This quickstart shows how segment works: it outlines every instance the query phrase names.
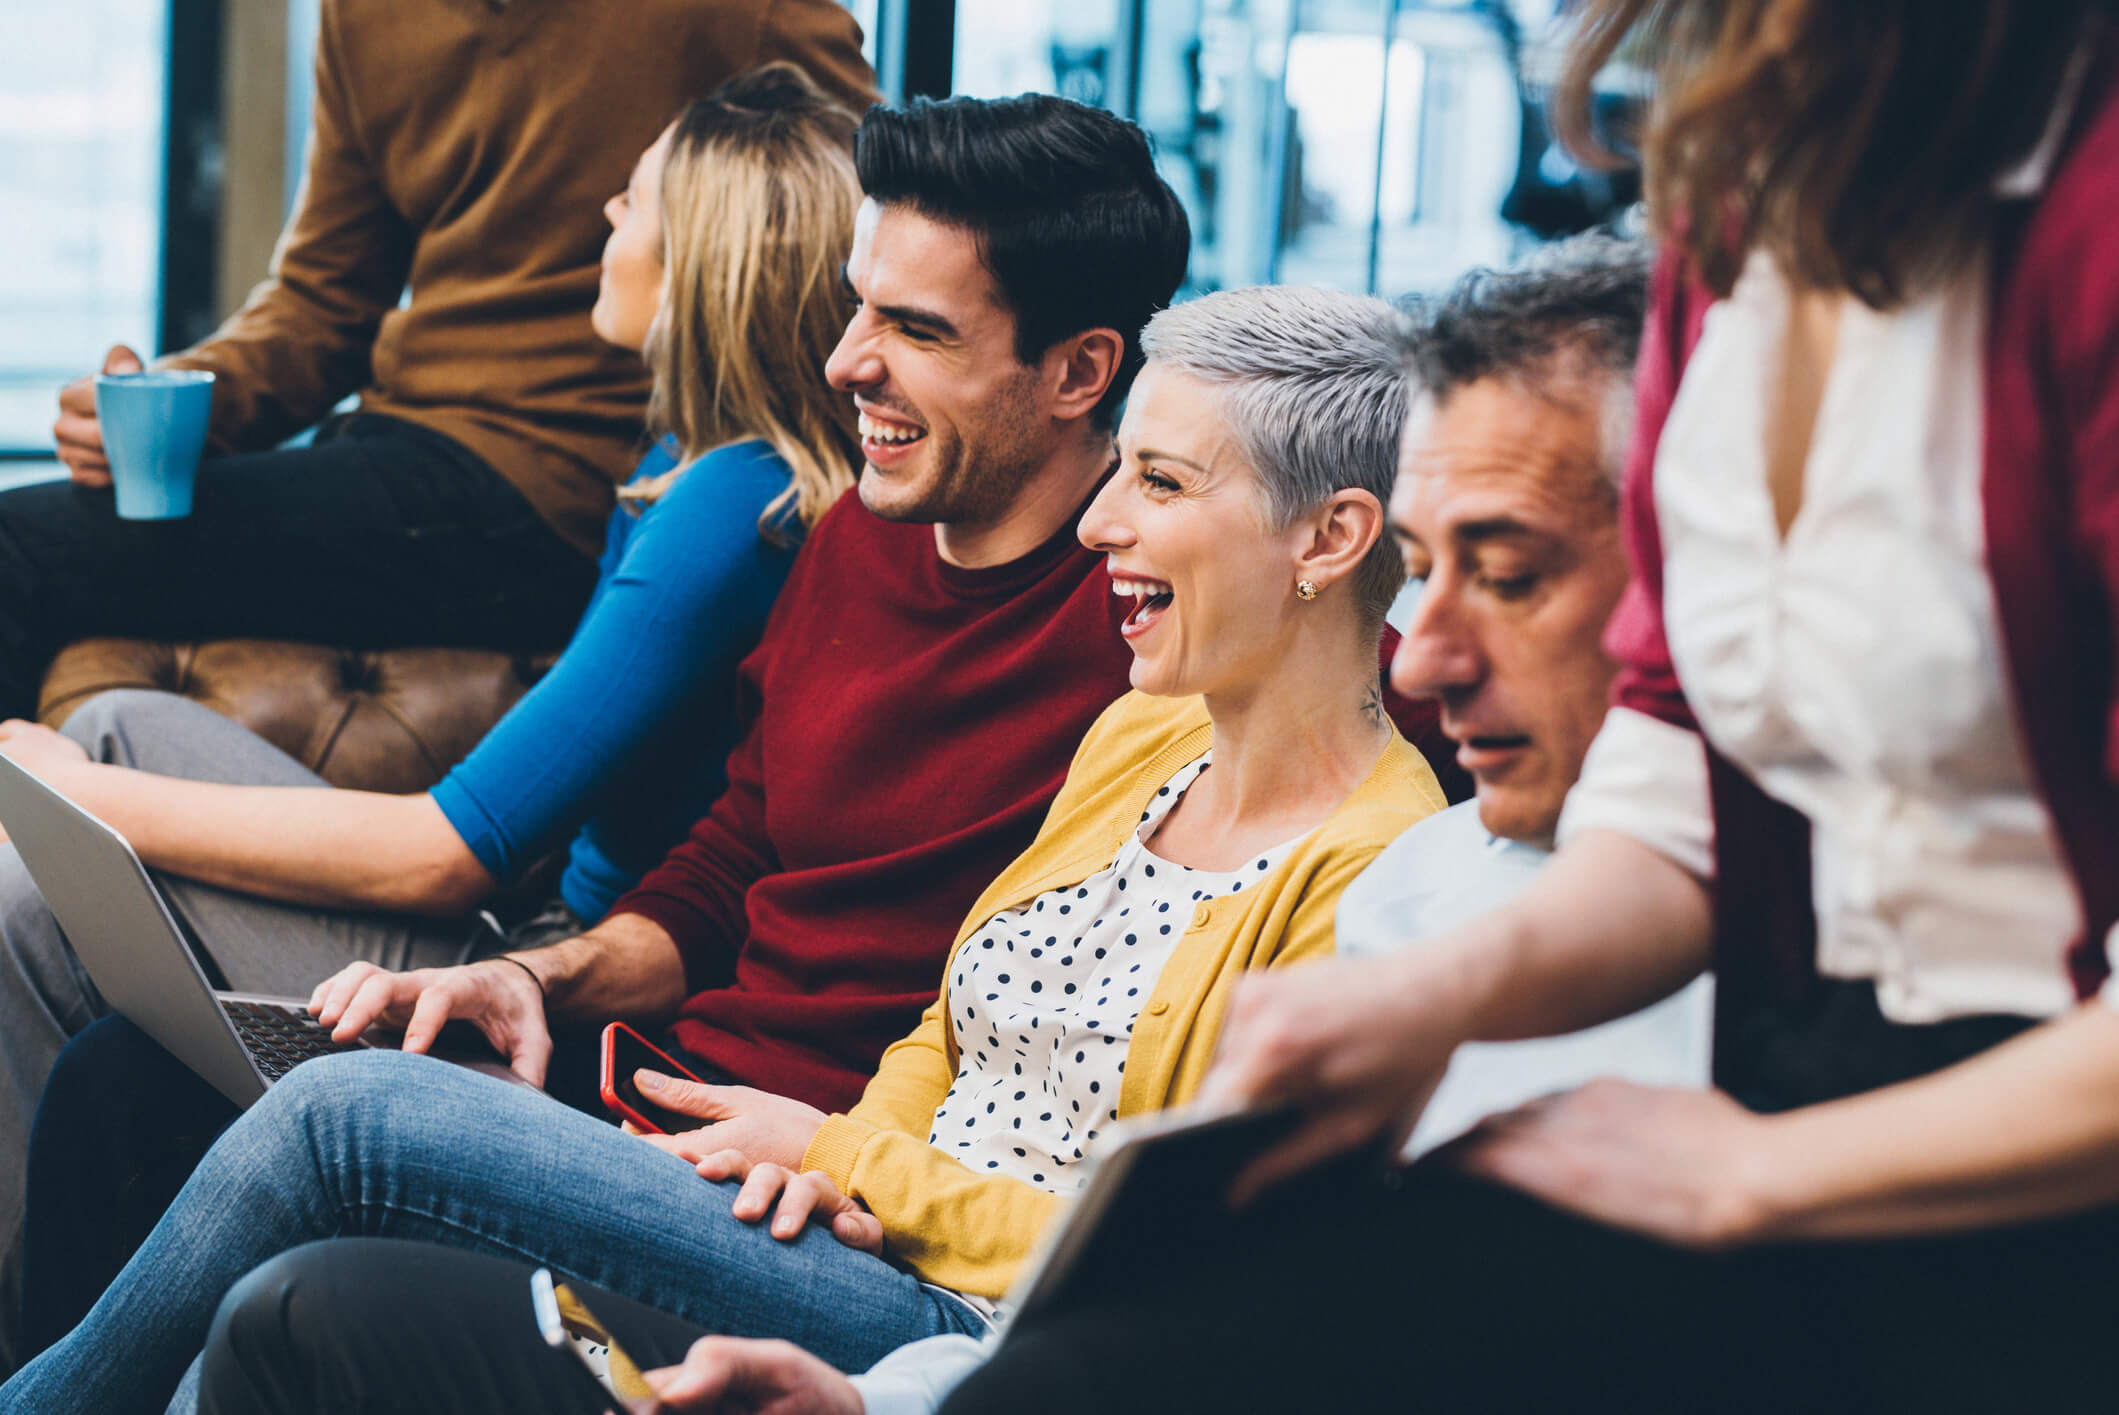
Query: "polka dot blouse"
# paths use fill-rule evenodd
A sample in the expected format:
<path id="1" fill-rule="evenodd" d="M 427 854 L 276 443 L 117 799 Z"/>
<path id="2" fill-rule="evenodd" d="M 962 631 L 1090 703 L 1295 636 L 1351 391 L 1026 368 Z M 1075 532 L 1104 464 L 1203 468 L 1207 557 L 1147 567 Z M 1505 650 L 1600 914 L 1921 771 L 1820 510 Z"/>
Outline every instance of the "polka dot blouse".
<path id="1" fill-rule="evenodd" d="M 1129 1038 L 1163 968 L 1182 940 L 1197 903 L 1237 892 L 1265 877 L 1297 842 L 1287 841 L 1232 872 L 1195 870 L 1160 858 L 1144 843 L 1211 760 L 1211 751 L 1180 770 L 1154 797 L 1135 832 L 1106 870 L 993 917 L 956 952 L 948 978 L 950 1019 L 961 1057 L 957 1079 L 935 1114 L 929 1142 L 976 1171 L 1001 1173 L 1055 1193 L 1073 1193 L 1081 1181 L 1071 1169 L 1100 1132 L 1116 1119 Z"/>

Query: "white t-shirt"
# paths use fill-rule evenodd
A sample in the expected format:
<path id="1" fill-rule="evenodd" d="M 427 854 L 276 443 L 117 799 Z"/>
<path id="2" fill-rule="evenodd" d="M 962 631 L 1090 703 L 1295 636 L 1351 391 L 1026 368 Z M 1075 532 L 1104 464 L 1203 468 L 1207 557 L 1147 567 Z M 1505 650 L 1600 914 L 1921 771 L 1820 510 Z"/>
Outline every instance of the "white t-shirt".
<path id="1" fill-rule="evenodd" d="M 1567 1035 L 1496 1043 L 1469 1043 L 1457 1048 L 1403 1153 L 1408 1160 L 1457 1137 L 1488 1116 L 1604 1076 L 1650 1085 L 1705 1087 L 1710 1079 L 1713 979 L 1702 976 L 1663 1001 L 1619 1019 Z M 1416 823 L 1376 857 L 1343 893 L 1337 916 L 1337 952 L 1342 956 L 1362 956 L 1420 947 L 1424 940 L 1502 906 L 1523 890 L 1550 857 L 1549 850 L 1495 837 L 1483 827 L 1476 801 L 1468 801 Z"/>

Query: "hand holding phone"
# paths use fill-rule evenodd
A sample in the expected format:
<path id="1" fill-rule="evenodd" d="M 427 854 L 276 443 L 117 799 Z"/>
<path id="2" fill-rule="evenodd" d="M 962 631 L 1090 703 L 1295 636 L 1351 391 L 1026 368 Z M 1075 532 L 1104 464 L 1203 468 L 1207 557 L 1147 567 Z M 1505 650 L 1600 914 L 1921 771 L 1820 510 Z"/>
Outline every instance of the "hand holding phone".
<path id="1" fill-rule="evenodd" d="M 740 1399 L 744 1409 L 799 1409 L 819 1415 L 860 1415 L 865 1407 L 859 1391 L 834 1367 L 787 1342 L 711 1336 L 694 1343 L 683 1362 L 655 1373 L 662 1392 L 660 1399 L 639 1368 L 578 1294 L 540 1267 L 531 1277 L 533 1312 L 545 1343 L 570 1355 L 571 1380 L 584 1398 L 635 1415 L 725 1409 L 725 1400 Z"/>
<path id="2" fill-rule="evenodd" d="M 697 1076 L 622 1022 L 608 1024 L 602 1038 L 600 1097 L 608 1109 L 644 1131 L 657 1134 L 676 1134 L 710 1125 L 712 1121 L 662 1107 L 646 1097 L 635 1080 L 636 1071 L 645 1068 L 704 1084 Z"/>
<path id="3" fill-rule="evenodd" d="M 655 1394 L 634 1362 L 585 1303 L 565 1283 L 556 1281 L 548 1269 L 538 1268 L 530 1278 L 533 1314 L 546 1345 L 571 1357 L 570 1368 L 584 1374 L 575 1383 L 583 1395 L 633 1415 L 643 1415 L 657 1407 Z"/>
<path id="4" fill-rule="evenodd" d="M 608 1108 L 648 1136 L 682 1137 L 654 1142 L 671 1153 L 695 1162 L 724 1151 L 739 1151 L 751 1162 L 769 1162 L 798 1170 L 808 1147 L 827 1117 L 823 1111 L 796 1100 L 741 1085 L 707 1083 L 623 1023 L 612 1023 L 603 1035 L 601 1096 Z M 636 1083 L 636 1073 L 645 1068 L 692 1084 L 675 1087 L 688 1095 L 668 1097 L 689 1108 L 681 1111 L 657 1102 Z"/>

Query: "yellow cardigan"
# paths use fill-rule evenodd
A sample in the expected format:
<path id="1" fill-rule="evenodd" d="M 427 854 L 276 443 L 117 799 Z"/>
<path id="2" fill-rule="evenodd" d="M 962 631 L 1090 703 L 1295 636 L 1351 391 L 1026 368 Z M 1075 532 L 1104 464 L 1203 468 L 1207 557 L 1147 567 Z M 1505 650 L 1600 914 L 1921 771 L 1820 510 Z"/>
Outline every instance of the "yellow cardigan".
<path id="1" fill-rule="evenodd" d="M 1236 985 L 1246 971 L 1330 956 L 1337 903 L 1344 888 L 1392 838 L 1446 803 L 1437 779 L 1418 751 L 1396 733 L 1368 776 L 1340 807 L 1254 888 L 1200 904 L 1136 1020 L 1118 1107 L 1121 1117 L 1166 1108 L 1191 1096 L 1204 1076 Z M 1062 1198 L 1016 1179 L 973 1171 L 927 1143 L 934 1114 L 956 1080 L 959 1058 L 949 1023 L 946 969 L 943 992 L 911 1035 L 891 1046 L 853 1111 L 827 1119 L 804 1154 L 803 1169 L 822 1171 L 881 1218 L 889 1251 L 925 1280 L 987 1298 L 1002 1296 Z M 1211 746 L 1212 728 L 1202 701 L 1128 693 L 1093 724 L 1037 837 L 975 903 L 950 955 L 995 915 L 1107 869 L 1139 821 L 1155 791 Z"/>

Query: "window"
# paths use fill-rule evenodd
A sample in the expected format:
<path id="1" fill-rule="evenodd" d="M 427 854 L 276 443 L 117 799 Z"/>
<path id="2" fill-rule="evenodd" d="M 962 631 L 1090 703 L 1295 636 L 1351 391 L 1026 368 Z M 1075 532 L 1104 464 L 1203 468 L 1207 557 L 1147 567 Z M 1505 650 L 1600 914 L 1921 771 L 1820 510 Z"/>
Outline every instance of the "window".
<path id="1" fill-rule="evenodd" d="M 1058 93 L 1132 116 L 1154 136 L 1164 173 L 1185 203 L 1195 234 L 1190 284 L 1198 290 L 1277 280 L 1391 294 L 1440 287 L 1472 265 L 1507 262 L 1525 238 L 1498 214 L 1518 163 L 1521 109 L 1509 42 L 1515 24 L 1550 19 L 1550 0 L 956 0 L 954 90 L 986 98 L 1032 90 Z"/>
<path id="2" fill-rule="evenodd" d="M 8 219 L 0 223 L 0 453 L 47 455 L 57 386 L 97 366 L 107 346 L 120 341 L 152 353 L 158 317 L 167 0 L 71 0 L 63 5 L 12 6 L 7 42 L 0 55 L 0 201 Z"/>
<path id="3" fill-rule="evenodd" d="M 1090 105 L 1123 110 L 1112 89 L 1118 78 L 1113 60 L 1120 27 L 1120 0 L 959 0 L 956 17 L 954 92 L 979 97 L 1002 97 L 1024 92 L 1055 93 Z"/>

